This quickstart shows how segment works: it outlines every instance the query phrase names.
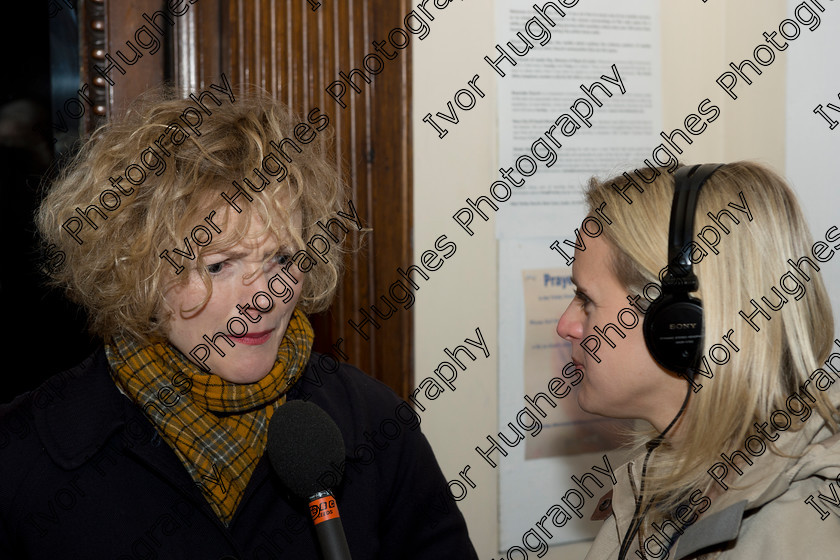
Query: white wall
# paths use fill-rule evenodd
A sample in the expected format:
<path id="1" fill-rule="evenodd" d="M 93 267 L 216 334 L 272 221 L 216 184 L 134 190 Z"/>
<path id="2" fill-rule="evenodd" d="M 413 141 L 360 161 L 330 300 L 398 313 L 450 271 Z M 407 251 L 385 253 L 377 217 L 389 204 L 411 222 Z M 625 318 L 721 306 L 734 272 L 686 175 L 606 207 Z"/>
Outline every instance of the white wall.
<path id="1" fill-rule="evenodd" d="M 483 58 L 495 47 L 492 3 L 484 2 L 480 5 L 459 2 L 450 5 L 434 22 L 430 37 L 413 46 L 414 206 L 414 261 L 444 233 L 457 243 L 458 251 L 416 295 L 414 352 L 417 381 L 429 375 L 445 356 L 443 350 L 473 337 L 478 326 L 490 347 L 491 357 L 473 362 L 458 378 L 455 392 L 441 396 L 423 417 L 423 429 L 433 445 L 446 478 L 453 479 L 466 464 L 477 464 L 475 449 L 497 426 L 497 251 L 493 223 L 487 224 L 471 239 L 450 218 L 463 205 L 465 199 L 486 192 L 486 186 L 496 178 L 497 163 L 495 87 Z M 498 480 L 493 471 L 474 469 L 476 487 L 458 504 L 468 521 L 470 532 L 481 558 L 489 558 L 496 552 Z M 427 112 L 446 111 L 445 103 L 477 73 L 482 76 L 477 85 L 488 95 L 461 117 L 460 125 L 448 125 L 449 133 L 442 141 L 422 119 Z"/>

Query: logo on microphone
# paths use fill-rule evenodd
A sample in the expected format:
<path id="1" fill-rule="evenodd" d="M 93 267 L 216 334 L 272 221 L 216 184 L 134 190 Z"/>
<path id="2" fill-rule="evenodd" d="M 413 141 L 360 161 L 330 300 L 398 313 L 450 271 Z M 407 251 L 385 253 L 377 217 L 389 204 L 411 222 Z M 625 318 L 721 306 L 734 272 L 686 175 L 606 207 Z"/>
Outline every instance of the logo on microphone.
<path id="1" fill-rule="evenodd" d="M 314 524 L 318 524 L 326 520 L 340 518 L 335 500 L 332 496 L 326 496 L 310 502 L 310 513 Z"/>
<path id="2" fill-rule="evenodd" d="M 678 329 L 691 329 L 696 327 L 697 323 L 672 323 L 668 326 L 671 330 Z"/>

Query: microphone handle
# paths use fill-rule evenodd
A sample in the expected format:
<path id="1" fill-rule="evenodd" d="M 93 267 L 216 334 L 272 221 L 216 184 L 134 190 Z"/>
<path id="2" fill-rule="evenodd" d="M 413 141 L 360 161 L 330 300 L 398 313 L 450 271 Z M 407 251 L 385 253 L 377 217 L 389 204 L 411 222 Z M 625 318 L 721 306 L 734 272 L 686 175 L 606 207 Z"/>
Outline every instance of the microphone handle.
<path id="1" fill-rule="evenodd" d="M 310 498 L 309 507 L 324 560 L 352 560 L 349 550 L 335 499 L 329 491 L 324 491 L 318 493 Z"/>

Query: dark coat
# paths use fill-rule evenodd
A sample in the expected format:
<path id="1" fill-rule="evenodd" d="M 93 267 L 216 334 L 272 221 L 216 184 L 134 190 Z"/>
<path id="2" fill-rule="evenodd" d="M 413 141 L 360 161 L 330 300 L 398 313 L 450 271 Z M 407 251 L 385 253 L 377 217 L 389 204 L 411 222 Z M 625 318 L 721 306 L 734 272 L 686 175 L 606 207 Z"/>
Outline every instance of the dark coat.
<path id="1" fill-rule="evenodd" d="M 171 448 L 161 438 L 137 405 L 121 394 L 110 377 L 104 352 L 101 348 L 79 366 L 54 377 L 37 390 L 0 407 L 0 559 L 152 560 L 157 559 L 224 560 L 256 560 L 272 558 L 321 558 L 307 505 L 290 497 L 271 469 L 266 455 L 259 461 L 230 525 L 224 528 Z M 345 478 L 335 493 L 352 559 L 476 559 L 463 518 L 448 493 L 445 479 L 419 426 L 419 418 L 389 388 L 344 363 L 332 374 L 312 366 L 318 355 L 314 353 L 303 378 L 288 392 L 289 399 L 308 399 L 322 407 L 337 423 L 347 446 Z"/>

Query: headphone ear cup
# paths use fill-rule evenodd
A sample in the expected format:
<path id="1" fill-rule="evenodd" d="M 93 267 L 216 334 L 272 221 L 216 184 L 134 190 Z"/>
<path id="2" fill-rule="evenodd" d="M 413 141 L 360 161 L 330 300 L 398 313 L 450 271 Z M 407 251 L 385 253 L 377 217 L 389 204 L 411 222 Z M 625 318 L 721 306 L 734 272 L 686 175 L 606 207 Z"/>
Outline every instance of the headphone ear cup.
<path id="1" fill-rule="evenodd" d="M 691 376 L 695 367 L 699 364 L 703 347 L 703 313 L 702 304 L 699 299 L 683 295 L 664 294 L 649 306 L 644 319 L 643 330 L 645 342 L 652 357 L 665 368 L 676 373 Z"/>

